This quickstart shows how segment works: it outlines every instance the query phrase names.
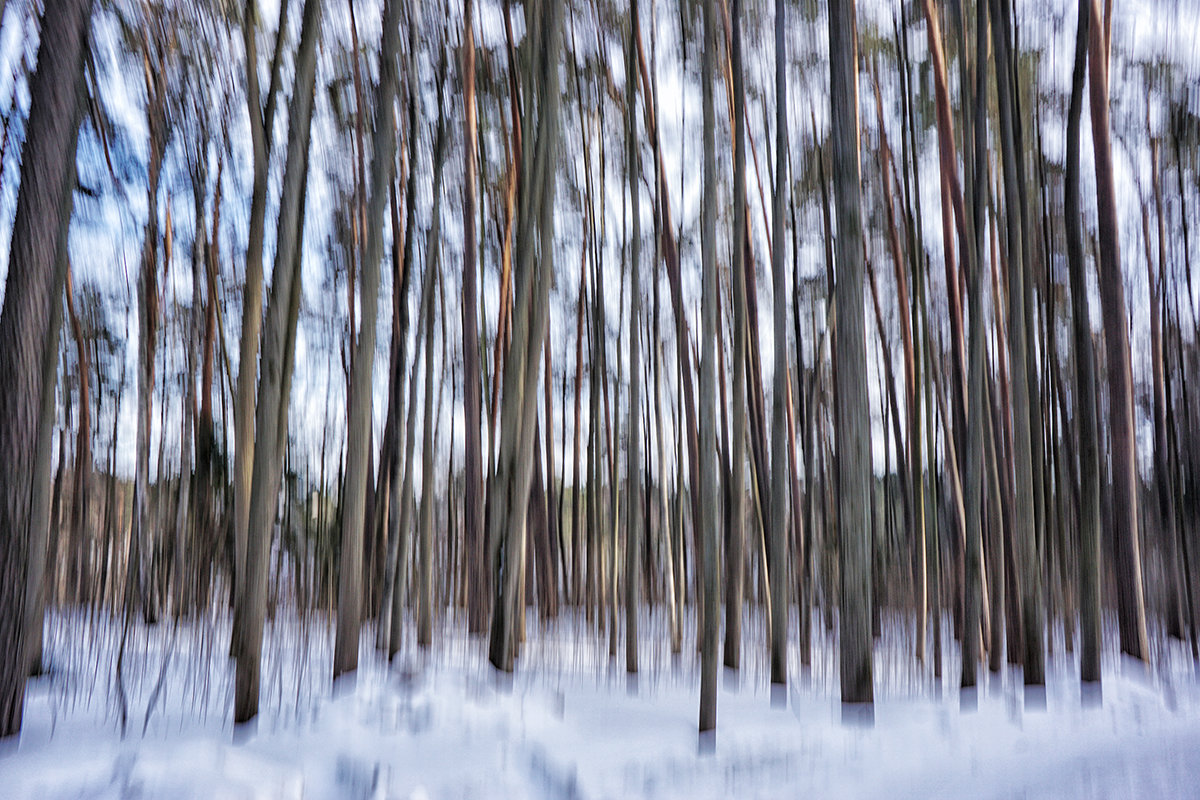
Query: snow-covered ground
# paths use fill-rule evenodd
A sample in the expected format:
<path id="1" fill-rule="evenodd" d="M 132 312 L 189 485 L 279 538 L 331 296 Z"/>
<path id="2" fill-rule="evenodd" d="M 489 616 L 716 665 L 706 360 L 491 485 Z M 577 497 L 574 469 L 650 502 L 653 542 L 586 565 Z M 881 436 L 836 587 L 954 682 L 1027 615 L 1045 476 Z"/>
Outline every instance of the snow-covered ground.
<path id="1" fill-rule="evenodd" d="M 332 631 L 323 623 L 281 619 L 267 630 L 260 725 L 252 734 L 234 734 L 227 621 L 130 627 L 122 663 L 125 729 L 116 670 L 122 626 L 82 615 L 59 615 L 46 623 L 50 675 L 30 683 L 23 734 L 0 755 L 0 798 L 481 798 L 968 797 L 1039 798 L 1200 797 L 1200 688 L 1188 652 L 1177 644 L 1159 646 L 1149 671 L 1121 661 L 1111 647 L 1105 652 L 1103 700 L 1081 699 L 1076 662 L 1057 639 L 1049 664 L 1045 710 L 1026 700 L 1019 672 L 982 676 L 975 710 L 959 696 L 957 655 L 948 646 L 941 685 L 914 662 L 910 628 L 890 623 L 876 649 L 876 704 L 873 726 L 843 723 L 837 696 L 836 646 L 816 632 L 814 665 L 803 671 L 794 653 L 785 707 L 771 703 L 762 622 L 753 614 L 746 619 L 743 672 L 722 676 L 715 754 L 698 754 L 696 727 L 699 683 L 695 657 L 671 658 L 660 620 L 647 618 L 642 627 L 642 673 L 634 684 L 626 678 L 623 656 L 608 658 L 608 638 L 571 617 L 545 627 L 531 617 L 524 654 L 511 686 L 498 683 L 479 642 L 449 624 L 429 655 L 411 648 L 388 670 L 372 651 L 367 630 L 355 685 L 330 687 Z"/>

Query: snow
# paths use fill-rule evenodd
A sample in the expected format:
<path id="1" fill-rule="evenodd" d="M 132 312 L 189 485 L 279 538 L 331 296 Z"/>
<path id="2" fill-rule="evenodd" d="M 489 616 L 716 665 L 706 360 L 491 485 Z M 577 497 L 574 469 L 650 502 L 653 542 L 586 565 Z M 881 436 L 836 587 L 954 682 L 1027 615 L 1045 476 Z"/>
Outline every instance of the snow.
<path id="1" fill-rule="evenodd" d="M 937 683 L 913 658 L 911 626 L 890 620 L 876 648 L 876 700 L 873 725 L 844 721 L 837 691 L 836 643 L 814 627 L 814 664 L 801 670 L 795 650 L 785 705 L 772 703 L 763 623 L 757 613 L 746 615 L 742 672 L 725 672 L 719 691 L 716 752 L 701 755 L 696 732 L 699 680 L 691 640 L 696 620 L 685 620 L 685 656 L 672 657 L 660 615 L 647 616 L 642 625 L 642 674 L 631 681 L 595 626 L 570 616 L 544 626 L 531 616 L 523 656 L 513 679 L 500 681 L 485 660 L 484 641 L 467 636 L 461 624 L 447 622 L 428 655 L 408 646 L 389 670 L 371 649 L 372 633 L 364 629 L 360 671 L 348 685 L 330 686 L 332 631 L 324 622 L 284 617 L 282 609 L 265 641 L 261 715 L 257 731 L 234 731 L 231 721 L 233 670 L 228 657 L 228 623 L 221 615 L 187 624 L 130 625 L 122 669 L 128 705 L 123 737 L 116 666 L 122 631 L 119 622 L 80 613 L 52 616 L 46 625 L 50 675 L 30 682 L 23 735 L 0 755 L 0 796 L 7 798 L 481 798 L 958 797 L 1037 798 L 1200 797 L 1200 686 L 1185 646 L 1161 644 L 1149 669 L 1120 659 L 1111 643 L 1105 653 L 1102 699 L 1081 694 L 1076 659 L 1064 650 L 1060 631 L 1049 664 L 1044 710 L 1026 698 L 1019 671 L 985 672 L 976 696 L 957 691 L 958 655 L 948 640 L 943 681 Z"/>

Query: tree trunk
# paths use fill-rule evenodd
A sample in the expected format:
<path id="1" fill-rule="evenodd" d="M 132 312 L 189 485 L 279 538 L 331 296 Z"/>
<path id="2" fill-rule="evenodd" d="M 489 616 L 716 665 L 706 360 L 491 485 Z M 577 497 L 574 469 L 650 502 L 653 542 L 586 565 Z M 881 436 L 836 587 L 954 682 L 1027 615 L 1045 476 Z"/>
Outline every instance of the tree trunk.
<path id="1" fill-rule="evenodd" d="M 394 124 L 394 100 L 398 84 L 397 58 L 399 43 L 400 0 L 384 0 L 379 78 L 372 144 L 372 167 L 360 285 L 361 299 L 360 328 L 353 366 L 347 434 L 346 477 L 344 487 L 338 608 L 333 671 L 334 678 L 357 669 L 361 604 L 362 547 L 371 423 L 372 389 L 384 211 L 395 166 L 396 130 Z"/>
<path id="2" fill-rule="evenodd" d="M 1000 122 L 1008 252 L 1008 335 L 1009 339 L 1014 475 L 1016 480 L 1014 534 L 1020 567 L 1022 596 L 1021 600 L 1024 646 L 1024 680 L 1027 687 L 1044 685 L 1043 603 L 1042 596 L 1041 563 L 1039 559 L 1035 513 L 1031 419 L 1031 393 L 1036 389 L 1029 385 L 1027 364 L 1029 354 L 1025 282 L 1029 278 L 1024 241 L 1026 234 L 1018 183 L 1024 179 L 1018 167 L 1016 152 L 1013 73 L 1008 26 L 998 0 L 990 0 L 993 20 L 992 31 Z"/>
<path id="3" fill-rule="evenodd" d="M 1121 651 L 1142 661 L 1149 659 L 1140 555 L 1138 520 L 1138 476 L 1130 349 L 1123 276 L 1121 271 L 1115 182 L 1111 149 L 1108 99 L 1109 89 L 1107 32 L 1097 0 L 1091 0 L 1091 22 L 1088 34 L 1089 95 L 1093 144 L 1095 154 L 1099 241 L 1099 278 L 1101 309 L 1105 335 L 1109 396 L 1113 491 L 1112 496 L 1116 555 L 1118 616 Z"/>
<path id="4" fill-rule="evenodd" d="M 433 500 L 436 483 L 434 470 L 433 377 L 435 346 L 435 309 L 432 300 L 423 311 L 424 339 L 424 417 L 422 447 L 422 493 L 419 526 L 419 565 L 417 642 L 420 647 L 429 648 L 432 638 L 433 574 Z M 431 294 L 439 280 L 441 188 L 445 149 L 445 126 L 440 115 L 434 152 L 433 203 L 430 229 L 426 245 L 426 287 Z"/>
<path id="5" fill-rule="evenodd" d="M 478 326 L 476 311 L 476 256 L 477 246 L 475 226 L 476 204 L 476 133 L 474 0 L 464 0 L 464 28 L 462 50 L 462 67 L 464 119 L 463 235 L 462 322 L 465 436 L 463 541 L 470 579 L 466 587 L 469 628 L 472 632 L 482 632 L 485 626 L 487 605 L 485 544 L 482 538 L 482 476 L 480 421 L 480 384 Z"/>
<path id="6" fill-rule="evenodd" d="M 627 520 L 625 560 L 626 671 L 632 674 L 638 671 L 637 623 L 639 610 L 640 558 L 642 543 L 641 461 L 641 335 L 640 222 L 641 210 L 639 188 L 641 176 L 636 108 L 637 97 L 635 76 L 636 62 L 636 32 L 639 24 L 637 0 L 631 0 L 629 12 L 629 33 L 626 46 L 626 67 L 627 167 L 630 203 L 631 234 L 630 241 L 630 291 L 631 303 L 629 337 L 630 391 L 628 406 L 628 436 L 626 477 L 627 493 Z"/>
<path id="7" fill-rule="evenodd" d="M 772 224 L 772 267 L 773 285 L 774 363 L 772 421 L 770 515 L 770 531 L 767 550 L 771 583 L 771 683 L 779 688 L 787 684 L 787 634 L 790 604 L 787 552 L 789 521 L 787 401 L 788 386 L 786 317 L 785 226 L 784 212 L 785 196 L 789 193 L 788 166 L 786 17 L 784 0 L 775 0 L 775 89 L 776 111 L 776 158 Z M 862 297 L 860 284 L 859 311 L 861 317 Z"/>
<path id="8" fill-rule="evenodd" d="M 829 41 L 831 65 L 831 110 L 833 157 L 833 182 L 836 192 L 837 241 L 836 250 L 838 269 L 835 299 L 838 317 L 835 343 L 836 361 L 838 519 L 841 592 L 839 605 L 841 698 L 844 704 L 873 703 L 871 615 L 871 529 L 870 525 L 871 455 L 863 301 L 863 241 L 859 157 L 857 37 L 854 0 L 835 0 L 829 7 Z"/>
<path id="9" fill-rule="evenodd" d="M 62 301 L 54 292 L 56 265 L 66 257 L 67 233 L 73 199 L 76 143 L 81 109 L 81 81 L 92 7 L 90 0 L 48 0 L 42 18 L 41 43 L 53 42 L 54 47 L 39 47 L 38 65 L 30 87 L 31 100 L 11 244 L 3 309 L 0 313 L 0 373 L 6 377 L 0 392 L 0 453 L 4 453 L 5 469 L 0 474 L 0 644 L 11 657 L 0 660 L 0 738 L 16 735 L 21 729 L 27 661 L 25 657 L 25 575 L 29 560 L 31 496 L 29 489 L 37 447 L 38 411 L 44 384 L 42 358 L 51 320 L 51 304 Z"/>
<path id="10" fill-rule="evenodd" d="M 703 97 L 703 194 L 701 226 L 702 284 L 699 439 L 699 483 L 691 489 L 702 505 L 701 513 L 694 519 L 698 542 L 704 542 L 700 560 L 702 572 L 703 622 L 701 641 L 701 688 L 699 718 L 700 750 L 711 753 L 715 748 L 719 587 L 718 583 L 720 548 L 717 511 L 716 414 L 714 403 L 717 394 L 716 353 L 718 330 L 716 242 L 716 203 L 715 122 L 713 88 L 716 53 L 716 20 L 713 0 L 704 0 L 704 43 L 701 78 Z"/>
<path id="11" fill-rule="evenodd" d="M 242 604 L 252 486 L 253 454 L 256 435 L 254 402 L 257 383 L 257 362 L 262 319 L 263 268 L 262 263 L 274 110 L 280 76 L 281 53 L 286 29 L 288 0 L 282 0 L 265 110 L 259 85 L 256 37 L 258 11 L 256 0 L 247 0 L 243 20 L 243 38 L 246 62 L 246 94 L 252 146 L 253 180 L 249 218 L 236 395 L 234 403 L 235 429 L 235 450 L 233 483 L 234 505 L 234 582 L 235 621 L 231 644 L 231 655 L 237 656 L 242 643 L 242 630 L 238 620 L 246 618 L 235 610 Z"/>
<path id="12" fill-rule="evenodd" d="M 299 266 L 318 43 L 320 36 L 321 0 L 305 0 L 299 47 L 296 56 L 295 80 L 289 112 L 289 129 L 271 291 L 266 314 L 262 352 L 262 377 L 259 383 L 255 423 L 256 437 L 251 478 L 251 489 L 244 579 L 235 614 L 235 626 L 244 637 L 236 653 L 237 663 L 234 716 L 235 723 L 245 723 L 258 714 L 260 668 L 269 563 L 287 434 L 288 402 L 300 293 L 301 276 Z"/>
<path id="13" fill-rule="evenodd" d="M 498 464 L 494 487 L 497 500 L 489 521 L 489 541 L 497 544 L 495 564 L 495 592 L 488 660 L 503 673 L 512 671 L 518 642 L 514 634 L 516 614 L 524 615 L 524 607 L 517 604 L 518 582 L 523 573 L 526 513 L 531 479 L 541 349 L 545 336 L 550 285 L 553 271 L 553 244 L 558 120 L 562 6 L 560 0 L 550 0 L 539 7 L 526 6 L 526 34 L 537 46 L 528 78 L 522 129 L 534 132 L 532 157 L 521 159 L 522 173 L 514 271 L 515 295 L 512 335 L 505 361 Z M 540 259 L 534 259 L 535 246 L 540 249 Z"/>

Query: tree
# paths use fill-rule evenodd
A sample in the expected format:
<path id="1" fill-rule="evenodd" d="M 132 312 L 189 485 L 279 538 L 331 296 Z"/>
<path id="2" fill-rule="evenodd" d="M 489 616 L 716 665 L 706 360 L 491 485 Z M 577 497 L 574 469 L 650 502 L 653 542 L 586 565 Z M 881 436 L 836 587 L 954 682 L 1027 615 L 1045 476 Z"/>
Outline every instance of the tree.
<path id="1" fill-rule="evenodd" d="M 252 485 L 255 410 L 253 405 L 257 383 L 257 361 L 262 320 L 263 248 L 271 147 L 275 107 L 281 81 L 283 45 L 286 31 L 288 0 L 281 0 L 266 99 L 262 97 L 258 76 L 257 36 L 258 14 L 256 0 L 247 0 L 243 15 L 242 28 L 246 63 L 246 94 L 252 150 L 253 178 L 246 250 L 237 384 L 234 406 L 235 423 L 234 496 L 234 570 L 233 593 L 235 606 L 240 605 L 244 581 Z M 243 642 L 237 614 L 230 646 L 234 656 Z"/>
<path id="2" fill-rule="evenodd" d="M 1101 309 L 1105 338 L 1109 395 L 1113 517 L 1116 553 L 1118 616 L 1121 651 L 1145 662 L 1149 659 L 1140 555 L 1138 515 L 1138 475 L 1130 348 L 1123 277 L 1121 271 L 1115 182 L 1111 147 L 1108 98 L 1109 26 L 1112 20 L 1102 15 L 1096 0 L 1091 0 L 1091 21 L 1088 31 L 1089 98 L 1096 179 L 1099 238 L 1099 278 Z"/>
<path id="3" fill-rule="evenodd" d="M 321 28 L 321 0 L 305 0 L 299 47 L 296 56 L 295 79 L 289 111 L 289 131 L 271 293 L 266 314 L 262 355 L 262 375 L 258 386 L 255 424 L 256 440 L 251 481 L 245 573 L 234 625 L 245 636 L 235 653 L 237 660 L 234 715 L 235 723 L 246 723 L 257 715 L 268 570 L 287 435 L 287 413 L 300 293 L 300 240 L 303 229 L 303 211 L 316 72 L 317 47 Z"/>
<path id="4" fill-rule="evenodd" d="M 742 0 L 732 0 L 731 63 L 733 103 L 733 134 L 734 168 L 733 204 L 734 224 L 731 253 L 732 266 L 731 275 L 733 308 L 732 409 L 732 456 L 729 498 L 732 502 L 726 552 L 726 609 L 724 652 L 724 665 L 732 670 L 740 667 L 743 588 L 745 569 L 745 534 L 746 390 L 746 215 L 745 106 L 742 43 Z M 771 569 L 772 587 L 777 586 L 773 564 Z"/>
<path id="5" fill-rule="evenodd" d="M 384 211 L 395 165 L 396 133 L 394 123 L 394 101 L 399 81 L 397 64 L 401 0 L 385 0 L 372 143 L 372 168 L 360 282 L 362 302 L 359 337 L 352 367 L 347 434 L 346 471 L 343 500 L 341 558 L 333 678 L 357 669 L 361 603 L 362 553 L 371 421 L 372 390 Z M 415 24 L 414 13 L 410 10 L 409 25 Z"/>
<path id="6" fill-rule="evenodd" d="M 553 274 L 555 162 L 558 139 L 559 76 L 558 61 L 561 46 L 562 0 L 549 0 L 542 4 L 525 6 L 526 34 L 535 45 L 525 82 L 522 130 L 534 136 L 522 160 L 514 265 L 514 292 L 512 333 L 505 356 L 498 463 L 489 495 L 497 498 L 489 519 L 489 547 L 494 551 L 494 597 L 488 659 L 501 672 L 512 672 L 517 647 L 516 616 L 525 609 L 517 603 L 519 582 L 524 573 L 524 545 L 537 415 L 536 404 L 541 363 L 540 354 L 547 328 L 549 292 Z"/>
<path id="7" fill-rule="evenodd" d="M 787 681 L 787 634 L 789 611 L 789 581 L 786 556 L 789 524 L 788 462 L 786 409 L 788 392 L 786 314 L 785 230 L 784 207 L 788 184 L 787 86 L 786 73 L 785 0 L 776 0 L 775 47 L 776 159 L 772 225 L 772 249 L 774 354 L 770 512 L 771 524 L 768 555 L 771 586 L 771 683 L 782 687 Z M 861 314 L 861 284 L 859 308 Z"/>
<path id="8" fill-rule="evenodd" d="M 1021 608 L 1024 645 L 1024 680 L 1027 687 L 1044 685 L 1043 602 L 1035 513 L 1033 438 L 1036 434 L 1031 429 L 1033 387 L 1029 385 L 1029 348 L 1025 282 L 1030 279 L 1026 256 L 1029 251 L 1019 184 L 1023 179 L 1018 163 L 1015 128 L 1018 124 L 1014 109 L 1011 34 L 1006 6 L 997 0 L 990 0 L 1002 156 L 1003 190 L 1007 217 L 1006 228 L 1009 261 L 1008 278 L 1008 328 L 1011 384 L 1013 473 L 1016 481 L 1014 531 L 1021 572 Z"/>
<path id="9" fill-rule="evenodd" d="M 703 623 L 700 647 L 701 659 L 701 689 L 699 719 L 700 750 L 710 752 L 715 748 L 719 574 L 719 549 L 716 470 L 716 412 L 714 405 L 716 394 L 717 323 L 716 206 L 715 119 L 713 93 L 714 69 L 716 54 L 716 20 L 713 0 L 704 0 L 704 41 L 701 75 L 703 102 L 703 192 L 701 218 L 702 300 L 701 349 L 699 392 L 699 485 L 692 490 L 702 503 L 699 518 L 693 520 L 698 542 L 704 542 L 699 564 L 702 571 Z"/>
<path id="10" fill-rule="evenodd" d="M 986 356 L 987 323 L 983 311 L 983 269 L 984 193 L 986 169 L 986 125 L 987 72 L 986 67 L 988 26 L 987 3 L 982 1 L 976 3 L 976 38 L 973 63 L 963 73 L 971 72 L 975 80 L 971 112 L 974 118 L 965 127 L 968 147 L 966 177 L 967 191 L 971 205 L 971 214 L 966 221 L 962 260 L 967 271 L 969 330 L 968 338 L 967 437 L 964 500 L 966 546 L 965 551 L 964 622 L 962 642 L 961 687 L 974 687 L 980 650 L 983 583 L 981 568 L 983 556 L 983 506 L 985 443 L 985 416 L 988 412 L 984 375 Z M 965 52 L 964 21 L 959 13 L 959 38 Z"/>
<path id="11" fill-rule="evenodd" d="M 1098 683 L 1101 679 L 1100 518 L 1100 483 L 1097 420 L 1095 365 L 1085 271 L 1080 200 L 1080 133 L 1091 0 L 1080 0 L 1079 6 L 1071 92 L 1068 110 L 1064 191 L 1064 225 L 1071 292 L 1073 344 L 1075 365 L 1075 415 L 1078 427 L 1080 488 L 1079 536 L 1080 544 L 1079 573 L 1081 649 L 1081 681 Z"/>
<path id="12" fill-rule="evenodd" d="M 476 279 L 476 130 L 474 0 L 464 0 L 464 14 L 462 51 L 464 172 L 463 177 L 463 244 L 462 305 L 464 430 L 464 491 L 463 540 L 469 581 L 466 586 L 469 627 L 474 633 L 484 630 L 487 597 L 482 520 L 482 485 L 479 346 L 476 307 L 477 290 Z"/>
<path id="13" fill-rule="evenodd" d="M 870 498 L 871 494 L 871 448 L 867 388 L 863 290 L 863 243 L 859 156 L 857 35 L 855 17 L 855 0 L 832 0 L 829 9 L 829 34 L 833 179 L 837 225 L 835 302 L 837 311 L 835 339 L 836 361 L 836 424 L 839 554 L 841 585 L 839 606 L 841 695 L 843 704 L 873 704 L 871 610 L 872 604 Z"/>
<path id="14" fill-rule="evenodd" d="M 430 230 L 426 246 L 425 288 L 422 293 L 428 293 L 430 302 L 422 309 L 424 336 L 424 408 L 422 454 L 422 491 L 419 526 L 418 642 L 421 647 L 428 648 L 432 640 L 433 573 L 433 498 L 437 487 L 433 461 L 434 451 L 434 415 L 433 384 L 435 345 L 435 310 L 432 300 L 433 287 L 439 284 L 441 187 L 444 162 L 446 131 L 442 109 L 441 75 L 439 77 L 438 100 L 438 127 L 434 149 L 433 202 Z M 415 436 L 415 431 L 410 431 L 409 436 Z"/>
<path id="15" fill-rule="evenodd" d="M 629 190 L 631 227 L 630 250 L 630 292 L 631 300 L 629 342 L 630 381 L 626 483 L 627 487 L 627 523 L 625 555 L 626 668 L 629 673 L 638 672 L 637 621 L 639 601 L 639 566 L 642 547 L 642 511 L 640 471 L 641 465 L 641 383 L 642 367 L 640 349 L 641 320 L 640 237 L 640 164 L 636 104 L 636 45 L 638 22 L 638 0 L 631 0 L 629 11 L 629 31 L 626 44 L 627 169 Z M 548 372 L 545 380 L 551 380 Z"/>
<path id="16" fill-rule="evenodd" d="M 82 79 L 92 4 L 90 0 L 47 0 L 43 12 L 41 33 L 39 50 L 37 67 L 30 88 L 31 101 L 11 243 L 3 308 L 0 312 L 0 374 L 5 375 L 0 391 L 0 453 L 4 454 L 6 468 L 0 472 L 0 645 L 9 656 L 0 661 L 0 738 L 16 735 L 21 729 L 26 671 L 25 642 L 26 567 L 29 556 L 31 496 L 29 483 L 36 451 L 39 405 L 44 387 L 42 361 L 51 321 L 51 304 L 62 301 L 53 291 L 57 266 L 65 260 L 75 178 L 75 150 L 81 112 Z"/>

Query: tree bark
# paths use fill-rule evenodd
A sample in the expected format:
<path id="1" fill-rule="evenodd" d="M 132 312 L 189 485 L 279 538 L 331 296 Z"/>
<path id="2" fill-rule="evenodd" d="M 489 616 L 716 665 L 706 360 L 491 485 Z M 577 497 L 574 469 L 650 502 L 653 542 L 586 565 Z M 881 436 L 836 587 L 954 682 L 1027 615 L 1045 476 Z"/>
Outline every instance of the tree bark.
<path id="1" fill-rule="evenodd" d="M 1091 23 L 1088 33 L 1089 98 L 1093 146 L 1095 155 L 1099 240 L 1099 283 L 1107 365 L 1113 489 L 1112 496 L 1116 555 L 1118 616 L 1121 651 L 1144 662 L 1149 659 L 1140 555 L 1138 515 L 1138 476 L 1130 349 L 1123 276 L 1121 271 L 1115 182 L 1110 139 L 1108 49 L 1105 27 L 1097 0 L 1091 0 Z"/>
<path id="2" fill-rule="evenodd" d="M 830 88 L 834 179 L 837 224 L 836 259 L 838 267 L 835 296 L 838 317 L 835 343 L 836 359 L 836 421 L 841 590 L 839 606 L 841 695 L 843 704 L 873 704 L 871 613 L 872 608 L 870 499 L 871 493 L 871 449 L 865 349 L 863 274 L 863 238 L 859 154 L 857 37 L 854 0 L 834 0 L 829 7 Z"/>
<path id="3" fill-rule="evenodd" d="M 265 321 L 255 423 L 256 441 L 253 457 L 244 578 L 235 614 L 235 626 L 244 636 L 235 654 L 237 659 L 234 716 L 235 723 L 246 723 L 258 714 L 260 671 L 269 563 L 287 434 L 288 402 L 300 292 L 301 276 L 299 269 L 305 193 L 318 44 L 321 33 L 321 0 L 305 0 L 299 47 L 297 51 L 294 86 L 289 111 L 289 130 L 271 291 Z"/>
<path id="4" fill-rule="evenodd" d="M 703 190 L 701 228 L 702 271 L 699 442 L 699 483 L 692 489 L 702 505 L 701 515 L 694 519 L 698 541 L 703 542 L 700 564 L 702 572 L 703 622 L 701 641 L 701 690 L 699 719 L 700 747 L 702 752 L 712 752 L 715 748 L 718 619 L 719 587 L 718 583 L 720 546 L 718 532 L 716 443 L 716 349 L 718 330 L 716 242 L 716 208 L 715 119 L 713 93 L 714 69 L 716 54 L 716 22 L 713 0 L 704 0 L 704 42 L 701 77 L 703 97 Z"/>
<path id="5" fill-rule="evenodd" d="M 357 669 L 362 594 L 360 585 L 371 421 L 372 390 L 384 212 L 395 166 L 396 129 L 394 123 L 394 100 L 399 82 L 397 64 L 401 0 L 385 0 L 372 147 L 372 169 L 360 283 L 361 299 L 360 328 L 354 360 L 349 407 L 337 623 L 333 670 L 334 678 Z"/>
<path id="6" fill-rule="evenodd" d="M 626 45 L 627 52 L 626 71 L 627 162 L 631 226 L 630 249 L 630 291 L 631 303 L 629 337 L 630 391 L 628 406 L 628 438 L 626 480 L 628 498 L 625 561 L 626 671 L 632 674 L 638 671 L 637 623 L 639 610 L 640 558 L 642 544 L 641 459 L 641 333 L 640 224 L 641 209 L 639 187 L 641 176 L 636 108 L 636 32 L 639 25 L 637 0 L 631 0 L 629 11 L 629 33 Z"/>
<path id="7" fill-rule="evenodd" d="M 779 688 L 787 684 L 787 634 L 790 606 L 789 599 L 791 582 L 788 575 L 787 542 L 789 537 L 788 434 L 786 413 L 788 388 L 786 314 L 785 229 L 784 207 L 789 187 L 788 168 L 786 16 L 784 0 L 775 0 L 775 90 L 776 112 L 776 157 L 772 223 L 772 268 L 773 284 L 774 362 L 772 422 L 770 513 L 770 532 L 767 551 L 771 584 L 771 683 Z M 861 318 L 862 300 L 860 273 L 859 310 Z"/>
<path id="8" fill-rule="evenodd" d="M 998 0 L 990 0 L 997 91 L 999 110 L 1008 253 L 1008 335 L 1009 339 L 1014 477 L 1016 482 L 1014 532 L 1021 574 L 1021 603 L 1024 646 L 1024 681 L 1027 686 L 1044 685 L 1044 663 L 1042 583 L 1035 516 L 1034 468 L 1031 423 L 1031 394 L 1036 388 L 1029 386 L 1028 355 L 1029 350 L 1025 282 L 1030 278 L 1024 241 L 1028 233 L 1024 221 L 1019 185 L 1023 178 L 1018 166 L 1016 149 L 1013 74 L 1008 26 Z"/>
<path id="9" fill-rule="evenodd" d="M 39 46 L 38 65 L 30 87 L 31 101 L 11 243 L 3 309 L 0 313 L 0 373 L 6 377 L 0 391 L 0 452 L 4 455 L 5 469 L 0 472 L 0 647 L 11 656 L 0 661 L 0 738 L 16 735 L 21 729 L 27 663 L 25 659 L 25 576 L 29 555 L 31 496 L 29 489 L 37 443 L 38 410 L 43 388 L 42 355 L 50 326 L 51 304 L 61 300 L 53 292 L 56 265 L 65 258 L 74 187 L 75 148 L 81 111 L 79 97 L 92 5 L 91 0 L 48 0 L 43 13 L 41 43 L 54 42 L 52 47 Z"/>

